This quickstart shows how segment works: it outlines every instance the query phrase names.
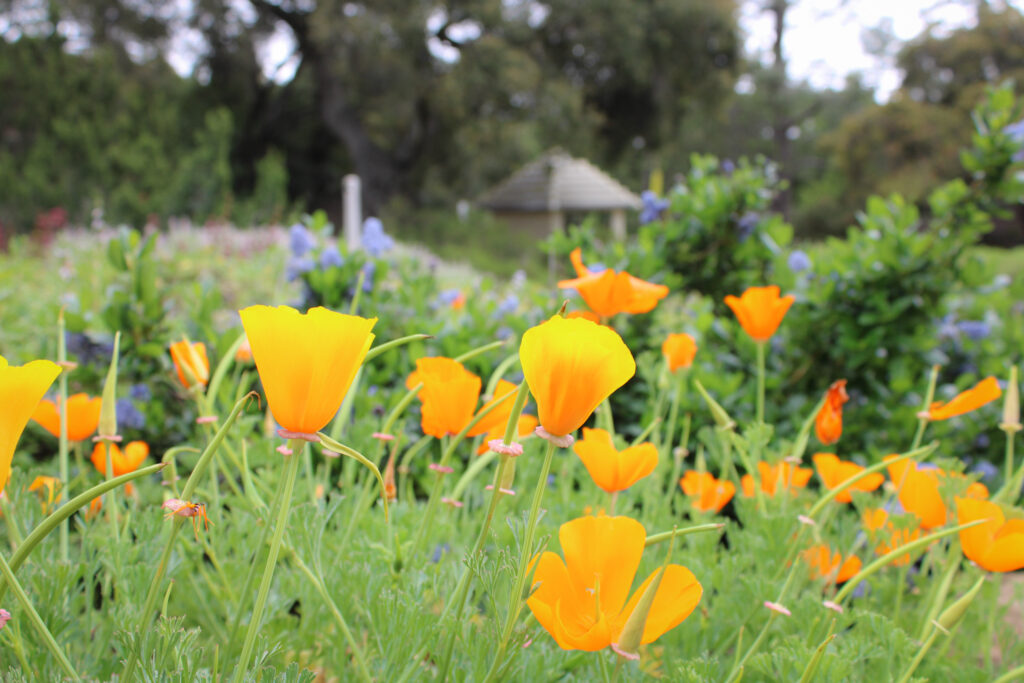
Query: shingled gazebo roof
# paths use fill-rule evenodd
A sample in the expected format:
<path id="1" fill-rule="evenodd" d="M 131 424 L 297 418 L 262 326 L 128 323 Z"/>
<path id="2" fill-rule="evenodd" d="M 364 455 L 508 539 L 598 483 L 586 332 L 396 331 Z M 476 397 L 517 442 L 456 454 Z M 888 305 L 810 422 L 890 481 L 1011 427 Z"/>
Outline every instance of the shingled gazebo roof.
<path id="1" fill-rule="evenodd" d="M 574 158 L 562 150 L 555 149 L 523 167 L 484 194 L 479 201 L 480 206 L 495 211 L 518 212 L 573 211 L 606 211 L 620 209 L 638 209 L 643 206 L 640 197 L 587 161 Z"/>

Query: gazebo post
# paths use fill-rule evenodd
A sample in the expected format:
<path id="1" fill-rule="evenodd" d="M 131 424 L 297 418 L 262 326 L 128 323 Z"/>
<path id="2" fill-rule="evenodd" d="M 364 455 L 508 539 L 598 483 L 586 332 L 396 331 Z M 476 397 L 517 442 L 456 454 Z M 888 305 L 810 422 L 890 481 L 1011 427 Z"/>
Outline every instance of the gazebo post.
<path id="1" fill-rule="evenodd" d="M 626 217 L 624 209 L 619 208 L 611 211 L 610 216 L 610 223 L 612 235 L 617 242 L 625 242 L 627 237 L 626 232 Z"/>

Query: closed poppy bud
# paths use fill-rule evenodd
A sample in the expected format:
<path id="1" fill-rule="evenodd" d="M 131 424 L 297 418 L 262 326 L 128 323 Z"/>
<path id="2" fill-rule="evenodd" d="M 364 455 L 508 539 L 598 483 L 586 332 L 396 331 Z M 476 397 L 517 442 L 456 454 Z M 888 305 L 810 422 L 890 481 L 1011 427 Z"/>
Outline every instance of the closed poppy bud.
<path id="1" fill-rule="evenodd" d="M 963 391 L 948 402 L 933 402 L 928 411 L 928 419 L 935 421 L 944 420 L 970 412 L 1000 397 L 1002 393 L 997 380 L 993 375 L 980 382 L 970 389 Z"/>
<path id="2" fill-rule="evenodd" d="M 668 295 L 669 291 L 667 287 L 645 281 L 635 277 L 624 271 L 620 272 L 608 269 L 598 272 L 590 272 L 582 262 L 581 248 L 575 248 L 570 257 L 577 275 L 576 279 L 559 281 L 558 287 L 576 289 L 593 312 L 602 317 L 610 317 L 620 313 L 644 313 L 653 309 L 659 301 Z"/>
<path id="3" fill-rule="evenodd" d="M 1020 431 L 1022 427 L 1020 417 L 1020 403 L 1017 365 L 1011 366 L 1011 368 L 1004 401 L 1003 412 L 1003 417 L 1000 428 L 1008 433 Z"/>
<path id="4" fill-rule="evenodd" d="M 0 492 L 2 492 L 10 476 L 11 465 L 18 440 L 41 399 L 61 371 L 57 364 L 44 360 L 33 361 L 23 366 L 10 366 L 4 357 L 0 355 Z"/>
<path id="5" fill-rule="evenodd" d="M 699 380 L 694 380 L 694 384 L 700 394 L 707 404 L 718 427 L 725 429 L 731 429 L 736 424 L 731 417 L 720 404 L 711 397 Z"/>
<path id="6" fill-rule="evenodd" d="M 190 343 L 185 340 L 173 343 L 170 347 L 170 352 L 179 380 L 186 389 L 198 385 L 206 386 L 209 379 L 209 363 L 205 346 L 202 342 Z"/>
<path id="7" fill-rule="evenodd" d="M 662 350 L 670 371 L 674 372 L 681 368 L 690 368 L 698 348 L 694 338 L 684 332 L 677 334 L 670 334 L 663 343 Z"/>
<path id="8" fill-rule="evenodd" d="M 407 377 L 406 386 L 411 389 L 422 383 L 418 398 L 422 401 L 421 428 L 425 434 L 439 438 L 461 432 L 473 417 L 482 385 L 481 379 L 457 361 L 444 357 L 429 357 L 416 360 L 416 370 Z"/>
<path id="9" fill-rule="evenodd" d="M 116 401 L 118 370 L 120 331 L 115 334 L 111 359 L 104 382 L 102 393 L 102 399 L 99 422 L 99 438 L 109 440 L 119 440 L 117 433 L 117 418 Z"/>
<path id="10" fill-rule="evenodd" d="M 645 443 L 630 447 L 620 451 L 615 448 L 611 434 L 605 430 L 584 428 L 583 439 L 575 443 L 574 450 L 587 469 L 595 484 L 606 492 L 613 493 L 627 489 L 639 480 L 649 475 L 656 467 L 658 460 L 658 450 L 652 443 Z"/>
<path id="11" fill-rule="evenodd" d="M 635 374 L 636 366 L 632 354 L 614 330 L 583 319 L 567 319 L 557 316 L 526 331 L 522 338 L 519 354 L 525 379 L 537 404 L 540 424 L 548 433 L 557 437 L 569 435 L 583 425 L 598 405 Z"/>
<path id="12" fill-rule="evenodd" d="M 982 575 L 969 590 L 941 613 L 937 620 L 938 625 L 947 632 L 953 629 L 961 620 L 969 607 L 981 589 L 986 577 Z"/>
<path id="13" fill-rule="evenodd" d="M 68 397 L 66 406 L 67 424 L 67 439 L 73 442 L 85 440 L 92 436 L 98 426 L 102 401 L 101 397 L 91 397 L 83 392 Z M 59 401 L 43 400 L 37 406 L 32 418 L 56 438 L 60 438 L 60 405 Z"/>
<path id="14" fill-rule="evenodd" d="M 116 477 L 136 471 L 149 454 L 149 445 L 142 441 L 132 441 L 125 445 L 123 449 L 114 443 L 109 443 L 112 474 Z M 97 442 L 94 447 L 91 457 L 91 461 L 99 473 L 106 475 L 106 442 Z"/>
<path id="15" fill-rule="evenodd" d="M 823 445 L 830 445 L 838 441 L 842 432 L 842 414 L 843 406 L 849 399 L 845 388 L 846 380 L 842 379 L 833 383 L 827 391 L 824 403 L 816 416 L 815 423 L 816 435 Z"/>
<path id="16" fill-rule="evenodd" d="M 296 434 L 314 434 L 327 425 L 337 412 L 374 339 L 371 331 L 377 320 L 337 313 L 322 307 L 313 308 L 303 315 L 291 307 L 251 306 L 240 311 L 242 322 L 249 339 L 255 363 L 273 416 L 283 429 Z"/>
<path id="17" fill-rule="evenodd" d="M 781 291 L 779 287 L 774 285 L 765 287 L 749 287 L 739 298 L 731 295 L 725 297 L 725 302 L 732 310 L 745 332 L 757 342 L 767 342 L 775 333 L 795 299 L 794 295 L 780 296 Z"/>
<path id="18" fill-rule="evenodd" d="M 235 361 L 239 363 L 250 363 L 253 361 L 252 350 L 247 336 L 246 335 L 236 350 L 235 355 Z"/>

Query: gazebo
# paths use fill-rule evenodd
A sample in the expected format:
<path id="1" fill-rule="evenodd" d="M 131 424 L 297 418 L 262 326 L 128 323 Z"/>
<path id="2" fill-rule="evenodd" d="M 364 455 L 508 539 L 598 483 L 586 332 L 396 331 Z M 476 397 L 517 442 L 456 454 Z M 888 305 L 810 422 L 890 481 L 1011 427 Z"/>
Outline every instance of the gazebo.
<path id="1" fill-rule="evenodd" d="M 564 227 L 566 212 L 606 212 L 610 214 L 610 227 L 615 238 L 624 241 L 626 236 L 626 209 L 639 210 L 643 204 L 638 196 L 586 160 L 574 158 L 562 150 L 556 148 L 518 170 L 508 178 L 484 193 L 478 202 L 481 207 L 488 209 L 514 229 L 528 232 L 541 239 Z"/>

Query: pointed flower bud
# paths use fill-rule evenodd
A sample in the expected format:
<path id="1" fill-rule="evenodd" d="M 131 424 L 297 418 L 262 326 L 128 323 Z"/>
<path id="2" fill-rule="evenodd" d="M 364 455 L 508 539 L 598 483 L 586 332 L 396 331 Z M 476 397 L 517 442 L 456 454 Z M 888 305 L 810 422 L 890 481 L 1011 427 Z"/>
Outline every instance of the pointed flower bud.
<path id="1" fill-rule="evenodd" d="M 116 332 L 114 340 L 112 356 L 103 388 L 99 422 L 99 437 L 110 440 L 117 435 L 116 392 L 119 351 L 120 332 Z"/>
<path id="2" fill-rule="evenodd" d="M 711 411 L 713 418 L 718 426 L 725 429 L 732 429 L 736 424 L 722 406 L 713 399 L 708 393 L 699 380 L 694 379 L 694 384 Z"/>
<path id="3" fill-rule="evenodd" d="M 981 589 L 986 578 L 983 574 L 969 590 L 941 613 L 936 622 L 938 627 L 947 631 L 951 630 L 957 625 L 964 615 L 969 606 Z"/>
<path id="4" fill-rule="evenodd" d="M 1009 380 L 1008 380 L 1005 394 L 1002 421 L 998 427 L 1009 434 L 1022 430 L 1022 426 L 1020 416 L 1020 397 L 1018 381 L 1018 370 L 1016 365 L 1011 367 Z"/>

